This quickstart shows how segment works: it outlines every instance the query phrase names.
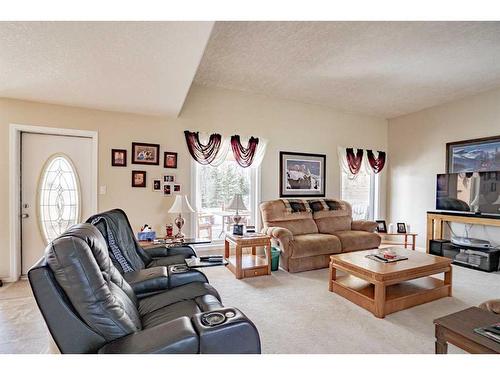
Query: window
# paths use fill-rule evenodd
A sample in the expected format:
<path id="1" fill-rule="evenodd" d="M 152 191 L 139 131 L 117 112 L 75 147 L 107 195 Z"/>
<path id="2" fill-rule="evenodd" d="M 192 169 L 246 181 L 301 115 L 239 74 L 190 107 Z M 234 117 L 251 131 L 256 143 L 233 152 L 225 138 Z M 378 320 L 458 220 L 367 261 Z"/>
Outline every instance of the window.
<path id="1" fill-rule="evenodd" d="M 377 202 L 378 178 L 378 174 L 369 174 L 362 169 L 356 176 L 343 170 L 341 172 L 341 179 L 342 183 L 341 190 L 341 195 L 342 199 L 348 202 L 352 205 L 353 219 L 358 220 L 366 219 L 373 220 L 378 214 Z"/>
<path id="2" fill-rule="evenodd" d="M 230 231 L 235 211 L 226 208 L 235 194 L 241 194 L 246 208 L 239 211 L 243 225 L 256 225 L 257 203 L 257 182 L 258 168 L 243 168 L 237 164 L 231 152 L 229 152 L 225 160 L 219 166 L 201 165 L 193 161 L 195 182 L 194 200 L 196 207 L 195 233 L 197 237 L 206 238 L 211 238 L 213 242 L 222 241 L 224 237 L 224 233 Z"/>
<path id="3" fill-rule="evenodd" d="M 70 159 L 66 155 L 59 154 L 50 158 L 47 162 L 42 172 L 38 189 L 38 211 L 41 230 L 44 238 L 47 243 L 51 241 L 61 234 L 70 226 L 77 223 L 80 218 L 80 192 L 77 173 Z"/>

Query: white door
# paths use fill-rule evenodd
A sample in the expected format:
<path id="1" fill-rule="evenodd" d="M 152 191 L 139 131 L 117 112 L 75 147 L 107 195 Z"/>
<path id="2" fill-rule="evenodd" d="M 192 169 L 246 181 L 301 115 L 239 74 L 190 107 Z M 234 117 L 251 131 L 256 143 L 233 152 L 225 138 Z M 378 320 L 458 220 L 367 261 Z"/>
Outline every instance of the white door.
<path id="1" fill-rule="evenodd" d="M 92 185 L 92 139 L 83 137 L 51 135 L 30 133 L 22 133 L 21 140 L 21 252 L 22 275 L 25 275 L 32 265 L 36 263 L 43 254 L 47 244 L 71 225 L 85 220 L 93 214 L 92 199 L 93 190 Z"/>

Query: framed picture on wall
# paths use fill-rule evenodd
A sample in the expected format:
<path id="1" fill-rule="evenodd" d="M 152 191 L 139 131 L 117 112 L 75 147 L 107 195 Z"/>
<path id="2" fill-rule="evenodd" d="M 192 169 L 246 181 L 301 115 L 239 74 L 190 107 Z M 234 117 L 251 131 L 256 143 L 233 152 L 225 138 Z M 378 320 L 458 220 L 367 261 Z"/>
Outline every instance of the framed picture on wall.
<path id="1" fill-rule="evenodd" d="M 146 171 L 141 171 L 133 170 L 132 173 L 132 187 L 142 187 L 142 188 L 146 187 Z"/>
<path id="2" fill-rule="evenodd" d="M 180 194 L 181 192 L 181 184 L 173 184 L 172 187 L 173 193 L 176 194 Z"/>
<path id="3" fill-rule="evenodd" d="M 177 166 L 178 154 L 175 152 L 164 152 L 164 168 L 177 168 Z"/>
<path id="4" fill-rule="evenodd" d="M 324 197 L 326 184 L 326 155 L 320 154 L 314 154 L 280 151 L 280 197 Z"/>
<path id="5" fill-rule="evenodd" d="M 500 136 L 489 137 L 449 143 L 446 144 L 446 169 L 447 173 L 478 172 L 488 172 L 500 170 Z"/>
<path id="6" fill-rule="evenodd" d="M 162 183 L 161 179 L 153 179 L 152 181 L 152 185 L 153 191 L 157 192 L 161 192 L 162 190 Z"/>
<path id="7" fill-rule="evenodd" d="M 127 150 L 125 149 L 112 149 L 111 152 L 111 162 L 112 166 L 122 167 L 126 167 L 127 165 Z"/>
<path id="8" fill-rule="evenodd" d="M 163 186 L 163 190 L 164 196 L 171 196 L 172 194 L 172 185 L 168 184 L 164 184 Z"/>
<path id="9" fill-rule="evenodd" d="M 173 175 L 164 175 L 163 178 L 163 182 L 166 183 L 174 183 L 175 181 L 175 176 Z"/>
<path id="10" fill-rule="evenodd" d="M 141 143 L 133 142 L 132 145 L 132 164 L 157 165 L 159 165 L 160 145 L 158 144 Z"/>

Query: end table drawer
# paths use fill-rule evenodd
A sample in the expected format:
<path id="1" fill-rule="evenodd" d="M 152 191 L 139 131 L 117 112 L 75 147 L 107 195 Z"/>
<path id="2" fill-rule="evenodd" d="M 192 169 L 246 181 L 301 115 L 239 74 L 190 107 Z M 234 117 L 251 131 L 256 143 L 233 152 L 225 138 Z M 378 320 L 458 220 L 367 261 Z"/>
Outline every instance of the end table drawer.
<path id="1" fill-rule="evenodd" d="M 265 267 L 261 268 L 247 269 L 243 269 L 243 277 L 247 278 L 252 277 L 267 275 L 268 273 L 268 269 L 267 267 L 263 268 Z"/>

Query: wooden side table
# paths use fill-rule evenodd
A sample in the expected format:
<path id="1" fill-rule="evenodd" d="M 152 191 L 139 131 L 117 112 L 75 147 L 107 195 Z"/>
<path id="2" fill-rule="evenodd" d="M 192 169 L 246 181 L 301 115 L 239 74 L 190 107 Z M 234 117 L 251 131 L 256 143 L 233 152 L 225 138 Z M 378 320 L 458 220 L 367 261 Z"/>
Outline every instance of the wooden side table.
<path id="1" fill-rule="evenodd" d="M 500 316 L 496 314 L 473 307 L 434 320 L 436 341 L 435 344 L 435 354 L 447 354 L 448 343 L 452 344 L 472 354 L 496 354 L 500 353 L 500 344 L 488 338 L 482 336 L 474 332 L 474 329 L 494 324 L 500 321 Z"/>
<path id="2" fill-rule="evenodd" d="M 404 242 L 399 243 L 395 242 L 384 242 L 387 244 L 400 245 L 404 245 L 404 248 L 408 248 L 409 244 L 410 245 L 412 250 L 415 250 L 417 233 L 378 233 L 382 238 L 382 243 L 384 243 L 383 237 L 386 236 L 404 236 Z M 412 238 L 412 242 L 410 244 L 408 240 L 409 236 L 410 237 Z"/>
<path id="3" fill-rule="evenodd" d="M 228 262 L 227 268 L 235 275 L 237 279 L 267 275 L 271 275 L 271 237 L 266 235 L 242 236 L 227 234 L 225 238 L 225 257 Z M 266 256 L 264 257 L 256 255 L 256 248 L 260 246 L 264 247 Z M 243 248 L 251 248 L 251 254 L 243 254 Z M 231 256 L 230 251 L 231 245 L 235 245 L 235 254 Z"/>

